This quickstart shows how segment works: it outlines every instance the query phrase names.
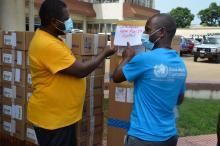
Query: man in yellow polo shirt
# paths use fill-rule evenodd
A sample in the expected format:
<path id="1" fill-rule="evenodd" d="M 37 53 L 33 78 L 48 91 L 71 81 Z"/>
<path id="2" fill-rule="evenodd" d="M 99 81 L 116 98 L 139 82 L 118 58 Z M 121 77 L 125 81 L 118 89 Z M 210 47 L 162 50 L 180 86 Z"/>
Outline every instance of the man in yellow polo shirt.
<path id="1" fill-rule="evenodd" d="M 115 53 L 115 50 L 111 49 L 105 49 L 105 51 L 97 56 L 97 58 L 91 61 L 84 63 L 77 61 L 75 57 L 71 53 L 70 49 L 65 45 L 63 41 L 58 38 L 59 35 L 63 35 L 67 32 L 71 32 L 73 25 L 68 12 L 67 7 L 63 1 L 59 0 L 45 0 L 42 5 L 39 13 L 42 27 L 37 30 L 30 45 L 29 52 L 29 57 L 34 91 L 28 103 L 28 120 L 35 125 L 34 126 L 38 141 L 41 146 L 76 146 L 75 124 L 82 118 L 82 112 L 84 99 L 86 88 L 85 77 L 89 74 L 107 57 Z"/>

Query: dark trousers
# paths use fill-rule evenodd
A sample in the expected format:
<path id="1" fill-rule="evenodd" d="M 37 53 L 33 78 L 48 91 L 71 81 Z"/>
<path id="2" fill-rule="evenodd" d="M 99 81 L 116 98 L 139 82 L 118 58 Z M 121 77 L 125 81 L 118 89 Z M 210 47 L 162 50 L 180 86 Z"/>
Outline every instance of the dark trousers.
<path id="1" fill-rule="evenodd" d="M 145 141 L 134 137 L 132 136 L 127 136 L 127 138 L 125 142 L 125 146 L 175 146 L 177 145 L 178 137 L 176 136 L 174 136 L 167 140 L 166 141 L 158 142 Z"/>
<path id="2" fill-rule="evenodd" d="M 77 145 L 76 136 L 76 128 L 75 130 L 76 124 L 74 124 L 72 125 L 58 129 L 54 130 L 49 130 L 37 127 L 34 127 L 38 141 L 39 145 L 42 146 L 75 146 Z"/>

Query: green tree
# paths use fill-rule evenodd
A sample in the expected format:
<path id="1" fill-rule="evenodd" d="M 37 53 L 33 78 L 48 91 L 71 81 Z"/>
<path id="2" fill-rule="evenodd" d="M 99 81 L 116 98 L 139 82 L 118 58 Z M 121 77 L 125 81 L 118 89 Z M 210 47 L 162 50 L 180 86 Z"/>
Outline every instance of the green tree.
<path id="1" fill-rule="evenodd" d="M 219 26 L 220 24 L 220 6 L 216 5 L 218 4 L 214 2 L 210 4 L 209 7 L 200 11 L 199 10 L 198 16 L 201 20 L 201 24 L 203 25 L 210 26 Z"/>
<path id="2" fill-rule="evenodd" d="M 194 16 L 188 8 L 176 7 L 178 8 L 173 9 L 170 11 L 170 15 L 176 19 L 177 27 L 180 28 L 184 28 L 190 26 L 192 21 L 194 18 Z"/>

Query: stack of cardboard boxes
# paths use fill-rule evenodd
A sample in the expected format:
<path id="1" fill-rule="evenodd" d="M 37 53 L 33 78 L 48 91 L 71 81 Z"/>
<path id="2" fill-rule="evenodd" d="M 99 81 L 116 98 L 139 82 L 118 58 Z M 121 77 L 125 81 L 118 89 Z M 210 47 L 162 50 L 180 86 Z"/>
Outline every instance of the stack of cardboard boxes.
<path id="1" fill-rule="evenodd" d="M 103 61 L 99 66 L 97 69 L 87 76 L 86 81 L 86 93 L 83 111 L 83 117 L 81 121 L 77 124 L 77 136 L 78 146 L 94 146 L 92 145 L 100 146 L 102 145 L 103 127 L 103 118 L 102 106 L 104 95 L 104 85 L 105 65 L 105 61 Z M 70 37 L 69 46 L 72 46 L 72 52 L 79 61 L 85 62 L 90 61 L 96 58 L 99 53 L 103 51 L 107 44 L 107 37 L 104 35 L 84 34 L 80 33 L 78 34 L 74 34 L 70 36 L 67 36 L 67 38 Z"/>
<path id="2" fill-rule="evenodd" d="M 7 136 L 11 136 L 28 143 L 37 144 L 37 138 L 32 124 L 27 121 L 26 116 L 26 106 L 30 96 L 32 95 L 32 91 L 31 85 L 32 83 L 28 58 L 28 48 L 34 33 L 28 32 L 4 32 L 0 34 L 0 70 L 1 76 L 0 85 L 2 93 L 0 91 L 0 132 Z M 77 124 L 77 128 L 76 130 L 77 134 L 78 146 L 102 146 L 103 126 L 103 119 L 102 104 L 104 96 L 104 84 L 105 64 L 104 60 L 98 68 L 89 75 L 86 79 L 87 85 L 86 90 L 85 101 L 83 111 L 83 119 Z M 96 58 L 97 54 L 104 50 L 107 44 L 107 39 L 105 35 L 79 34 L 75 34 L 66 36 L 67 43 L 70 47 L 75 57 L 83 62 L 90 61 L 95 58 Z"/>
<path id="3" fill-rule="evenodd" d="M 3 44 L 2 39 L 3 41 L 2 37 L 3 39 L 2 33 L 0 30 L 0 133 L 2 130 L 2 125 L 1 127 L 2 123 L 2 79 L 1 81 L 2 77 L 1 79 L 2 67 L 2 60 L 1 58 L 2 54 L 1 56 L 2 52 L 2 48 Z"/>
<path id="4" fill-rule="evenodd" d="M 133 98 L 133 84 L 128 82 L 117 83 L 113 83 L 111 79 L 109 86 L 109 103 L 108 118 L 107 122 L 108 126 L 107 133 L 107 145 L 110 146 L 123 146 L 124 144 L 124 140 L 126 136 L 127 131 L 129 127 L 130 113 L 132 108 Z M 112 75 L 114 71 L 114 70 L 120 63 L 122 59 L 121 55 L 125 47 L 120 47 L 117 53 L 111 57 L 110 64 L 110 74 Z M 112 44 L 111 44 L 113 47 L 114 39 L 114 33 L 112 33 L 112 41 L 111 39 Z"/>
<path id="5" fill-rule="evenodd" d="M 29 44 L 28 43 L 31 39 L 30 37 L 34 34 L 29 32 L 3 32 L 2 40 L 3 46 L 1 55 L 2 67 L 1 66 L 2 74 L 2 122 L 1 126 L 4 133 L 12 136 L 17 138 L 21 140 L 25 140 L 26 118 L 26 89 L 27 85 L 26 81 L 27 63 L 26 65 L 27 56 L 27 52 Z"/>

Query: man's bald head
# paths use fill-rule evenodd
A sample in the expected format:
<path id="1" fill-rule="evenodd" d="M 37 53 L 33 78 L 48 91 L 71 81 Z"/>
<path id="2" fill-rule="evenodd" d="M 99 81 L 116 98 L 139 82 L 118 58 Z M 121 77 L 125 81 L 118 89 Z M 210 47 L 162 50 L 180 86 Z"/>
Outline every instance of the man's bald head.
<path id="1" fill-rule="evenodd" d="M 162 13 L 161 14 L 157 14 L 150 18 L 147 24 L 153 28 L 155 30 L 160 28 L 164 28 L 167 33 L 168 37 L 172 39 L 174 36 L 176 32 L 176 28 L 177 28 L 175 19 L 168 14 Z"/>

